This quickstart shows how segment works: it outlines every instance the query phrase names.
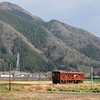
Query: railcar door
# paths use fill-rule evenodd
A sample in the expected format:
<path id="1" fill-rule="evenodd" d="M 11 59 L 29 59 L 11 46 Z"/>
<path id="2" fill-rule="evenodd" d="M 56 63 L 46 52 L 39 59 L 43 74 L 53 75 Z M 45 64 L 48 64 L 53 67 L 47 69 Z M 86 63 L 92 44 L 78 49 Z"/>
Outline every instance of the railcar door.
<path id="1" fill-rule="evenodd" d="M 55 84 L 60 83 L 60 72 L 52 72 L 52 80 L 53 84 Z"/>

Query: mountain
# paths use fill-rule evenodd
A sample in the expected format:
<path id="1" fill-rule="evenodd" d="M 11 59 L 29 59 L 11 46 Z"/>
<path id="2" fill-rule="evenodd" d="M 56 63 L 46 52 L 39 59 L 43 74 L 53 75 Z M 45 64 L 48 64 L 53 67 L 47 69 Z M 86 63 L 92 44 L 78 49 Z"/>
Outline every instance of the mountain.
<path id="1" fill-rule="evenodd" d="M 4 3 L 0 3 L 0 10 L 8 11 L 9 12 L 22 18 L 27 20 L 31 22 L 34 22 L 40 24 L 44 21 L 40 18 L 38 17 L 35 17 L 37 16 L 31 14 L 23 9 L 17 5 L 7 2 L 2 2 Z"/>
<path id="2" fill-rule="evenodd" d="M 48 22 L 46 26 L 47 29 L 52 33 L 53 33 L 53 35 L 60 39 L 65 43 L 72 48 L 73 48 L 79 52 L 84 54 L 89 57 L 96 60 L 100 61 L 100 59 L 98 55 L 100 51 L 99 52 L 100 46 L 100 39 L 89 32 L 85 30 L 73 27 L 74 26 L 70 26 L 63 23 L 61 23 L 58 21 L 53 20 L 49 22 Z M 95 57 L 92 58 L 93 55 L 90 54 L 92 53 L 94 53 Z M 88 51 L 87 49 L 92 49 L 90 50 Z M 49 23 L 49 28 L 48 26 Z M 88 52 L 90 51 L 90 53 Z M 90 56 L 88 55 L 92 55 Z"/>
<path id="3" fill-rule="evenodd" d="M 17 5 L 7 2 L 2 2 L 4 3 L 0 3 L 0 67 L 1 65 L 0 70 L 3 71 L 8 70 L 9 66 L 9 63 L 13 63 L 12 64 L 14 70 L 16 67 L 16 55 L 18 51 L 20 55 L 20 65 L 21 71 L 28 71 L 32 72 L 39 71 L 51 71 L 56 69 L 61 70 L 83 71 L 86 72 L 90 71 L 90 69 L 92 65 L 96 74 L 99 70 L 100 62 L 100 55 L 99 57 L 100 51 L 100 39 L 89 32 L 83 29 L 77 28 L 66 24 L 56 20 L 52 20 L 48 22 L 43 21 L 42 19 L 29 13 Z"/>

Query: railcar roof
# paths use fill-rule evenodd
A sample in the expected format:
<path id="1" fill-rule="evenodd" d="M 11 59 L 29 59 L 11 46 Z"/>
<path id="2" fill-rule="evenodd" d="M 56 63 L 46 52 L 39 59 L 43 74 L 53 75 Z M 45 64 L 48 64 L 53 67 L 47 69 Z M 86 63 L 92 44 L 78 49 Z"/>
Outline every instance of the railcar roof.
<path id="1" fill-rule="evenodd" d="M 55 72 L 66 73 L 83 73 L 85 72 L 80 72 L 68 71 L 63 71 L 57 70 L 59 71 L 53 71 L 51 72 Z"/>

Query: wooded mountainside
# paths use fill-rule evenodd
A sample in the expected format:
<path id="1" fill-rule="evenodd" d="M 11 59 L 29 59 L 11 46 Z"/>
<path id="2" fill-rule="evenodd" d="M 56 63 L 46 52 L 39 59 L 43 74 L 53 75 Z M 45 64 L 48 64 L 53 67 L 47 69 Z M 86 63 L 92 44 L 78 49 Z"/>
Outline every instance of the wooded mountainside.
<path id="1" fill-rule="evenodd" d="M 56 20 L 52 20 L 48 22 L 43 21 L 42 19 L 31 14 L 23 9 L 17 5 L 7 2 L 2 2 L 4 3 L 0 3 L 0 71 L 7 71 L 11 62 L 13 71 L 16 67 L 16 62 L 17 52 L 19 52 L 20 56 L 20 65 L 21 71 L 26 71 L 30 72 L 43 71 L 43 72 L 50 71 L 58 69 L 59 70 L 63 70 L 80 71 L 89 72 L 92 65 L 96 73 L 100 71 L 100 39 L 89 32 L 83 29 L 77 28 L 66 24 Z"/>

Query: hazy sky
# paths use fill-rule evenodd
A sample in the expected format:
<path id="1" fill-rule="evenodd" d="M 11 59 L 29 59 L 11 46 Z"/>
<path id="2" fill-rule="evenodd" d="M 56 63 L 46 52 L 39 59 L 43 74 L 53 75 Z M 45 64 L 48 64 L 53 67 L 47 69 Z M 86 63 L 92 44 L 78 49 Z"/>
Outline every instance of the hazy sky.
<path id="1" fill-rule="evenodd" d="M 45 21 L 50 21 L 51 19 L 55 19 L 70 25 L 73 26 L 84 29 L 90 32 L 96 36 L 100 37 L 100 0 L 7 0 L 5 1 L 10 2 L 18 5 L 32 14 L 37 16 L 41 18 Z M 4 0 L 0 0 L 0 2 L 4 2 Z"/>

